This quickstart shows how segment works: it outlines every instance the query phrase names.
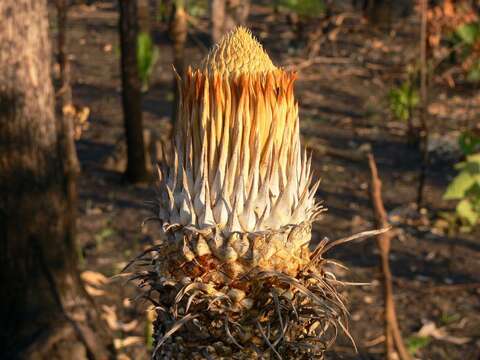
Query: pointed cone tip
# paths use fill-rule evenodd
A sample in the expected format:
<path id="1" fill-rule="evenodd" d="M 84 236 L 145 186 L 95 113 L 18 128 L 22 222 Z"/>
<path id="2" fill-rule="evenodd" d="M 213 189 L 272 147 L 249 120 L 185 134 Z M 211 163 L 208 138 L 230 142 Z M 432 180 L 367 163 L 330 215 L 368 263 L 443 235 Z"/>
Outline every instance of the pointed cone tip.
<path id="1" fill-rule="evenodd" d="M 203 62 L 203 69 L 209 72 L 219 72 L 225 74 L 248 74 L 272 71 L 277 69 L 274 65 L 262 46 L 254 37 L 249 29 L 239 26 L 230 32 L 224 35 L 222 39 L 211 50 Z"/>

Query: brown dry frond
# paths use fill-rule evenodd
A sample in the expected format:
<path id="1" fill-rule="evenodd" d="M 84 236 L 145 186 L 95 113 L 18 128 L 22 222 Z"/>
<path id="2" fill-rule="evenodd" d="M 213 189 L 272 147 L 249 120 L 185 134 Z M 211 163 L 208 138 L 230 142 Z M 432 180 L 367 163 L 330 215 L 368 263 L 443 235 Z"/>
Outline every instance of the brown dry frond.
<path id="1" fill-rule="evenodd" d="M 156 323 L 157 339 L 155 354 L 155 359 L 168 359 L 178 352 L 202 359 L 209 358 L 229 357 L 233 359 L 264 358 L 294 359 L 307 358 L 319 358 L 334 342 L 341 330 L 356 347 L 346 325 L 348 313 L 338 289 L 349 284 L 336 279 L 334 275 L 323 270 L 323 266 L 327 261 L 320 252 L 294 276 L 273 270 L 264 270 L 254 267 L 249 273 L 220 284 L 202 280 L 202 275 L 195 278 L 184 278 L 181 282 L 156 276 L 151 277 L 152 272 L 143 272 L 143 278 L 159 296 L 158 318 Z M 348 239 L 356 239 L 377 234 L 383 230 L 359 233 Z M 161 248 L 157 248 L 152 264 L 157 264 L 164 255 Z M 346 243 L 343 238 L 326 244 L 341 244 Z M 242 295 L 234 296 L 228 292 L 233 289 Z M 232 347 L 239 349 L 238 353 L 232 352 Z M 217 348 L 212 347 L 213 342 L 218 344 Z"/>

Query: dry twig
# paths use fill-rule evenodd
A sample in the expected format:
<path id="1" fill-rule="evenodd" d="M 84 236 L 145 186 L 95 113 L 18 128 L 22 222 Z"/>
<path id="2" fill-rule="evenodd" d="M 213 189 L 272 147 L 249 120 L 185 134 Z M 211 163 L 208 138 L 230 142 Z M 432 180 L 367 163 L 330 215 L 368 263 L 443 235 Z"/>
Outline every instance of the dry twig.
<path id="1" fill-rule="evenodd" d="M 399 328 L 397 320 L 393 295 L 392 275 L 390 270 L 389 261 L 389 256 L 391 240 L 394 234 L 391 230 L 378 235 L 377 240 L 378 247 L 380 251 L 384 284 L 385 310 L 385 339 L 387 359 L 393 359 L 394 350 L 396 349 L 401 360 L 410 360 L 411 358 L 405 347 Z M 368 156 L 369 165 L 371 173 L 371 197 L 374 209 L 377 224 L 377 227 L 384 228 L 389 226 L 386 211 L 384 207 L 381 192 L 382 183 L 379 177 L 377 168 L 373 154 L 369 153 Z"/>
<path id="2" fill-rule="evenodd" d="M 427 41 L 428 43 L 427 34 L 427 22 L 428 0 L 420 0 L 421 16 L 420 43 L 420 87 L 421 109 L 420 113 L 421 133 L 421 140 L 422 138 L 421 148 L 422 162 L 419 177 L 419 181 L 417 193 L 417 205 L 419 209 L 422 205 L 423 200 L 423 193 L 425 185 L 426 175 L 428 169 L 429 161 L 428 145 L 429 139 L 428 108 L 428 86 Z"/>

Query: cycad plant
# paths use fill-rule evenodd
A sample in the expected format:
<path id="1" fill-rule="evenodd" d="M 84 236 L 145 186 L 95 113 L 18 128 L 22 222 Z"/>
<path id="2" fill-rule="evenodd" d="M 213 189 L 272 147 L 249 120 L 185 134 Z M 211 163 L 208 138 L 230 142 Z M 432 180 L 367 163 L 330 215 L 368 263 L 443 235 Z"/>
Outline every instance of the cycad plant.
<path id="1" fill-rule="evenodd" d="M 341 284 L 325 265 L 334 263 L 322 255 L 336 243 L 323 240 L 311 251 L 311 226 L 324 210 L 314 197 L 319 183 L 312 181 L 311 160 L 300 146 L 298 107 L 293 94 L 295 75 L 276 67 L 248 30 L 240 27 L 225 36 L 211 51 L 198 70 L 189 69 L 184 78 L 178 80 L 180 98 L 172 156 L 159 170 L 160 182 L 154 217 L 162 223 L 161 243 L 148 250 L 136 259 L 138 271 L 134 277 L 141 280 L 143 295 L 155 304 L 157 312 L 154 359 L 183 359 L 226 358 L 230 359 L 281 358 L 321 358 L 325 350 L 333 343 L 339 330 L 346 330 L 346 310 L 337 289 Z"/>

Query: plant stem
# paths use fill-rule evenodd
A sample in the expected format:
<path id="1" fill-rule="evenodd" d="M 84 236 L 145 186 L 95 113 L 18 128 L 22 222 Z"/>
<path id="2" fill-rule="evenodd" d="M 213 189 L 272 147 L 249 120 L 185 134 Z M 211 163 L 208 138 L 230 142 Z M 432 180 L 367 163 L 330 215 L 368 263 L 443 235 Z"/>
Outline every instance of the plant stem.
<path id="1" fill-rule="evenodd" d="M 428 116 L 428 96 L 427 73 L 427 20 L 428 0 L 420 0 L 421 10 L 421 20 L 420 43 L 420 85 L 421 107 L 420 115 L 421 131 L 420 135 L 421 143 L 420 147 L 421 151 L 421 164 L 417 194 L 417 208 L 420 208 L 423 202 L 423 197 L 426 175 L 428 168 L 429 157 L 428 150 L 429 135 Z"/>

